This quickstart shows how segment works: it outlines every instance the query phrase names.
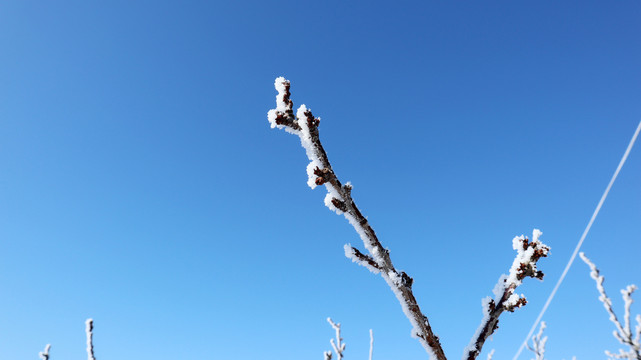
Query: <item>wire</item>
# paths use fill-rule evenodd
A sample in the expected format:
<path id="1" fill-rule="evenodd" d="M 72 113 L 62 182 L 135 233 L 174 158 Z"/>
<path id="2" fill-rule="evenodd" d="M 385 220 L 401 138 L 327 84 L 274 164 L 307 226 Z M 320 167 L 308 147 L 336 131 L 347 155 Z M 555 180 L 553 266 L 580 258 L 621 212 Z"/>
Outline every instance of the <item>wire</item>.
<path id="1" fill-rule="evenodd" d="M 545 312 L 550 304 L 573 262 L 590 229 L 604 202 L 608 195 L 611 188 L 627 158 L 641 130 L 641 121 L 640 121 L 632 138 L 629 143 L 627 148 L 617 167 L 594 212 L 577 245 L 564 270 L 534 323 L 528 334 L 521 345 L 519 349 L 513 358 L 513 360 L 517 360 L 526 345 L 528 340 L 532 335 Z"/>

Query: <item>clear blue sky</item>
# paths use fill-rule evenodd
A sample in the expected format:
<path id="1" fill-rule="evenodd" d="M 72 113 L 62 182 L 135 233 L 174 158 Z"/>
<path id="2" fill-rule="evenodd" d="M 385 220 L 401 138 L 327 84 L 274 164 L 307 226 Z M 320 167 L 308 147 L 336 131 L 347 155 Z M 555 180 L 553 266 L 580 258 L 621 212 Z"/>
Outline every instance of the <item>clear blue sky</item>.
<path id="1" fill-rule="evenodd" d="M 47 343 L 52 343 L 52 360 L 85 358 L 84 319 L 94 317 L 96 356 L 99 360 L 254 359 L 320 359 L 334 333 L 324 319 L 328 316 L 342 323 L 348 359 L 366 359 L 370 328 L 374 329 L 376 360 L 427 359 L 384 281 L 343 257 L 343 244 L 361 241 L 345 220 L 323 207 L 324 190 L 306 187 L 306 157 L 296 137 L 269 128 L 266 112 L 275 106 L 274 78 L 282 75 L 291 80 L 294 105 L 306 104 L 322 119 L 320 133 L 339 178 L 354 183 L 354 197 L 400 268 L 415 278 L 414 289 L 450 359 L 458 359 L 481 319 L 481 301 L 512 262 L 511 237 L 540 228 L 553 253 L 540 263 L 546 281 L 528 281 L 520 290 L 529 300 L 527 307 L 505 316 L 485 350 L 496 349 L 495 359 L 511 359 L 561 272 L 615 168 L 641 116 L 641 4 L 637 1 L 448 2 L 240 1 L 232 2 L 94 1 L 4 1 L 0 9 L 0 360 L 34 359 Z M 641 148 L 634 148 L 583 248 L 602 269 L 617 310 L 621 311 L 620 288 L 630 283 L 641 285 Z M 576 262 L 547 314 L 549 359 L 597 359 L 618 348 L 586 265 Z M 634 314 L 641 312 L 641 294 L 637 294 Z"/>

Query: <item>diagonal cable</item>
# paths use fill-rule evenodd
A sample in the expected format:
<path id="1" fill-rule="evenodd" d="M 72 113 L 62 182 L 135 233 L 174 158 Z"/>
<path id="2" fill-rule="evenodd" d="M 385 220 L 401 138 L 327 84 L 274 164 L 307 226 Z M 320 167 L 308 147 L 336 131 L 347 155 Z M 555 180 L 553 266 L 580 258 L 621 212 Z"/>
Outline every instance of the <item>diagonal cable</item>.
<path id="1" fill-rule="evenodd" d="M 594 212 L 579 241 L 563 272 L 560 277 L 529 332 L 522 343 L 519 349 L 513 358 L 513 360 L 517 360 L 524 348 L 528 340 L 532 335 L 555 295 L 557 291 L 574 261 L 590 229 L 604 202 L 608 195 L 610 190 L 627 158 L 641 130 L 641 121 L 640 121 L 632 138 L 629 143 L 627 148 L 617 167 Z"/>

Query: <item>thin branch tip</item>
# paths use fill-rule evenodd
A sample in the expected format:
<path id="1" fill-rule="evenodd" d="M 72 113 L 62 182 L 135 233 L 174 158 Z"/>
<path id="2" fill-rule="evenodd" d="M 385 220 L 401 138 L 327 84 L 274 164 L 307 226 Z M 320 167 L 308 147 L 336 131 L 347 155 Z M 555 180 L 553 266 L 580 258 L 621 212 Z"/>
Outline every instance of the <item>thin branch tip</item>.
<path id="1" fill-rule="evenodd" d="M 538 240 L 543 233 L 537 229 L 533 229 L 533 241 L 522 235 L 513 239 L 513 247 L 517 254 L 510 269 L 509 274 L 501 276 L 493 291 L 495 295 L 494 299 L 488 297 L 483 300 L 483 312 L 484 316 L 479 327 L 464 352 L 464 359 L 473 360 L 480 355 L 482 348 L 488 338 L 498 329 L 499 317 L 504 311 L 513 312 L 517 309 L 527 304 L 526 298 L 522 295 L 515 293 L 516 288 L 521 285 L 522 281 L 527 277 L 542 279 L 544 274 L 537 269 L 537 261 L 548 255 L 550 248 Z"/>

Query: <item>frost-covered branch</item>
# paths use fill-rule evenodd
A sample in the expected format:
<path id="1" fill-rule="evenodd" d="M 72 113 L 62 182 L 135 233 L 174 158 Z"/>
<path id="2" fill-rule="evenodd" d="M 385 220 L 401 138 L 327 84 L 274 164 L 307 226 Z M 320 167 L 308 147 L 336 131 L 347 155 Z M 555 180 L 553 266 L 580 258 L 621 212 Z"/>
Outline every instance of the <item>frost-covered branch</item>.
<path id="1" fill-rule="evenodd" d="M 335 331 L 335 335 L 336 339 L 329 339 L 332 346 L 333 350 L 337 357 L 337 360 L 341 360 L 343 358 L 343 354 L 346 345 L 342 342 L 340 326 L 340 323 L 334 323 L 328 316 L 327 321 L 332 327 Z M 326 360 L 332 360 L 332 351 L 327 351 L 323 353 Z"/>
<path id="2" fill-rule="evenodd" d="M 492 349 L 488 354 L 487 356 L 487 360 L 492 360 L 495 350 L 496 349 Z"/>
<path id="3" fill-rule="evenodd" d="M 93 318 L 92 320 L 91 318 L 86 320 L 86 339 L 88 360 L 95 360 L 93 344 Z"/>
<path id="4" fill-rule="evenodd" d="M 524 278 L 529 277 L 536 278 L 542 280 L 544 275 L 541 271 L 537 270 L 537 261 L 542 257 L 547 257 L 550 248 L 538 240 L 542 233 L 539 229 L 534 229 L 533 234 L 533 238 L 531 242 L 523 235 L 513 238 L 513 248 L 517 251 L 517 255 L 513 262 L 508 275 L 501 276 L 493 291 L 495 298 L 486 297 L 482 302 L 484 317 L 479 327 L 464 352 L 463 359 L 473 360 L 479 355 L 485 342 L 494 332 L 498 327 L 499 317 L 505 311 L 513 312 L 517 308 L 526 304 L 527 302 L 524 296 L 515 293 L 516 288 L 521 284 Z"/>
<path id="5" fill-rule="evenodd" d="M 370 345 L 369 356 L 369 360 L 372 360 L 373 354 L 373 344 L 374 340 L 373 335 L 373 330 L 371 329 L 369 330 L 370 336 Z"/>
<path id="6" fill-rule="evenodd" d="M 360 265 L 365 267 L 375 274 L 380 273 L 380 268 L 376 261 L 370 256 L 362 253 L 356 248 L 348 244 L 344 245 L 345 256 L 350 259 L 354 262 Z"/>
<path id="7" fill-rule="evenodd" d="M 277 107 L 268 112 L 268 119 L 272 128 L 276 127 L 298 136 L 310 162 L 307 167 L 308 184 L 312 189 L 320 185 L 325 185 L 327 192 L 325 199 L 325 205 L 338 214 L 343 214 L 360 236 L 368 253 L 364 255 L 360 252 L 346 249 L 346 255 L 354 261 L 381 275 L 391 288 L 399 301 L 405 314 L 413 327 L 412 334 L 417 337 L 422 345 L 431 357 L 440 360 L 445 360 L 446 358 L 438 338 L 433 332 L 427 317 L 423 314 L 418 305 L 411 288 L 413 280 L 404 272 L 398 270 L 394 267 L 388 250 L 383 247 L 369 223 L 358 208 L 352 198 L 351 193 L 352 187 L 350 183 L 342 184 L 333 171 L 326 153 L 320 141 L 318 129 L 320 119 L 313 116 L 312 112 L 304 105 L 300 106 L 294 116 L 293 103 L 290 98 L 290 82 L 282 77 L 275 79 L 275 87 L 278 92 L 276 99 Z"/>
<path id="8" fill-rule="evenodd" d="M 590 267 L 591 271 L 590 275 L 595 280 L 597 288 L 600 294 L 599 299 L 608 313 L 610 321 L 615 325 L 616 329 L 612 335 L 622 344 L 630 346 L 628 351 L 620 349 L 617 355 L 606 350 L 606 355 L 613 359 L 631 359 L 641 360 L 641 346 L 640 342 L 641 334 L 641 315 L 636 316 L 637 325 L 634 332 L 632 332 L 630 320 L 631 305 L 633 301 L 631 295 L 638 288 L 634 285 L 630 285 L 621 291 L 624 302 L 624 326 L 620 323 L 612 307 L 612 301 L 607 295 L 603 286 L 604 278 L 594 263 L 581 252 L 579 255 L 584 262 Z"/>
<path id="9" fill-rule="evenodd" d="M 86 319 L 85 325 L 86 339 L 87 348 L 86 348 L 88 356 L 88 360 L 95 360 L 93 345 L 93 319 Z M 44 350 L 38 354 L 41 360 L 49 360 L 51 344 L 47 344 Z"/>
<path id="10" fill-rule="evenodd" d="M 345 349 L 346 345 L 341 341 L 343 340 L 340 333 L 340 323 L 334 323 L 328 316 L 327 321 L 332 327 L 335 331 L 335 339 L 330 339 L 330 341 L 332 348 L 338 359 L 336 360 L 340 360 L 344 357 L 343 353 Z M 373 333 L 372 329 L 369 330 L 370 338 L 369 360 L 372 360 L 373 352 Z M 332 351 L 324 351 L 323 354 L 324 360 L 333 360 L 333 355 Z"/>
<path id="11" fill-rule="evenodd" d="M 532 347 L 527 345 L 528 350 L 532 351 L 536 356 L 535 360 L 544 360 L 545 348 L 546 343 L 548 339 L 548 336 L 542 337 L 544 331 L 546 327 L 546 323 L 542 321 L 540 324 L 540 328 L 538 333 L 532 337 Z"/>
<path id="12" fill-rule="evenodd" d="M 47 344 L 43 352 L 39 352 L 39 356 L 41 360 L 49 360 L 49 353 L 51 346 L 50 344 Z"/>
<path id="13" fill-rule="evenodd" d="M 624 320 L 625 326 L 624 330 L 627 335 L 632 336 L 632 332 L 630 319 L 631 311 L 631 306 L 633 302 L 631 295 L 638 288 L 634 285 L 628 285 L 626 288 L 621 290 L 622 297 L 624 301 Z"/>

